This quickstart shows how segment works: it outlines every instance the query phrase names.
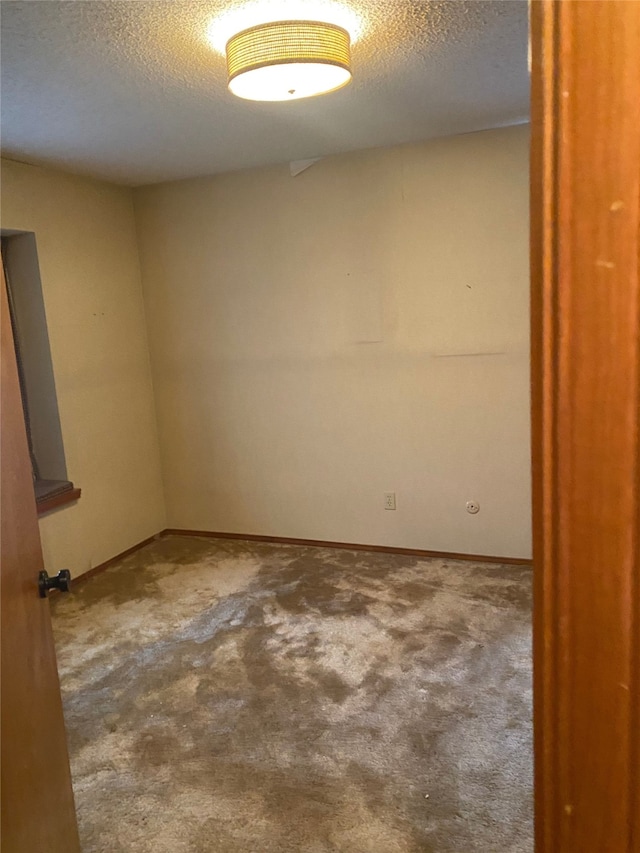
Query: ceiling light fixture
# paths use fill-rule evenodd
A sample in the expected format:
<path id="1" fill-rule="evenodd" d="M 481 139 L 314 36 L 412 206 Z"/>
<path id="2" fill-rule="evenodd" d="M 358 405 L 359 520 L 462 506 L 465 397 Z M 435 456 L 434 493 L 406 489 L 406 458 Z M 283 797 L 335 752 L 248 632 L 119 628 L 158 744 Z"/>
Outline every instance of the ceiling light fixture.
<path id="1" fill-rule="evenodd" d="M 261 101 L 278 101 L 293 100 L 334 91 L 351 81 L 350 58 L 350 36 L 346 30 L 335 24 L 301 20 L 261 24 L 242 31 L 231 37 L 226 46 L 229 91 L 242 98 Z"/>

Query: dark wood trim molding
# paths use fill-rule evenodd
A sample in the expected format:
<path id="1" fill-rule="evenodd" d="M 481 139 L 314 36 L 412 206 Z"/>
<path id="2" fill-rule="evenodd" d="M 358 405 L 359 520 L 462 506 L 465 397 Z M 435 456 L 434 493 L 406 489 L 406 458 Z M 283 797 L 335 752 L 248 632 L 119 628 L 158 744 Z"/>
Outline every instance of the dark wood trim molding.
<path id="1" fill-rule="evenodd" d="M 640 3 L 611 0 L 579 2 L 536 0 L 530 5 L 533 56 L 531 202 L 534 566 L 534 656 L 536 853 L 638 853 L 640 846 L 640 203 Z"/>
<path id="2" fill-rule="evenodd" d="M 127 557 L 146 546 L 157 540 L 162 536 L 161 532 L 138 543 L 100 564 L 77 576 L 72 579 L 73 584 L 77 584 L 86 580 L 100 573 L 114 564 Z"/>
<path id="3" fill-rule="evenodd" d="M 250 534 L 243 534 L 168 528 L 140 542 L 100 564 L 73 578 L 73 584 L 76 585 L 87 580 L 153 542 L 165 536 L 181 536 L 252 541 L 283 544 L 292 544 L 316 547 L 323 547 L 395 554 L 413 556 L 484 562 L 508 565 L 531 566 L 531 560 L 515 558 L 433 551 L 386 546 L 368 545 L 317 540 L 301 539 Z M 57 591 L 53 590 L 49 595 L 56 595 Z"/>
<path id="4" fill-rule="evenodd" d="M 316 547 L 322 547 L 413 556 L 429 558 L 442 558 L 446 559 L 496 563 L 506 565 L 532 566 L 532 560 L 522 558 L 504 557 L 405 548 L 389 546 L 360 544 L 308 539 L 251 534 L 245 534 L 169 528 L 162 532 L 162 536 L 170 535 L 240 540 L 284 544 L 291 544 Z"/>
<path id="5" fill-rule="evenodd" d="M 40 501 L 36 502 L 37 512 L 39 517 L 53 510 L 61 507 L 67 504 L 77 501 L 81 495 L 81 488 L 74 488 L 66 491 Z"/>

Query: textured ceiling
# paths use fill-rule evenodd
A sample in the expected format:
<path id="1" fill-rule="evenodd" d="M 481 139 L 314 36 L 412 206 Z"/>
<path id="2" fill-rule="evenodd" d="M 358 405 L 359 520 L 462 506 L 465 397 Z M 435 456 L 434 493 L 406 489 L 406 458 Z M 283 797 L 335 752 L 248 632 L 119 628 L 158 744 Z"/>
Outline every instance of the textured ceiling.
<path id="1" fill-rule="evenodd" d="M 527 0 L 349 0 L 346 12 L 333 0 L 251 0 L 250 4 L 229 0 L 125 0 L 47 0 L 43 2 L 1 1 L 1 120 L 3 156 L 135 185 L 419 140 L 519 122 L 528 117 Z M 338 92 L 307 100 L 284 103 L 254 103 L 237 99 L 226 90 L 225 59 L 209 40 L 220 46 L 233 31 L 271 17 L 318 17 L 344 24 L 356 35 L 352 53 L 354 82 Z"/>

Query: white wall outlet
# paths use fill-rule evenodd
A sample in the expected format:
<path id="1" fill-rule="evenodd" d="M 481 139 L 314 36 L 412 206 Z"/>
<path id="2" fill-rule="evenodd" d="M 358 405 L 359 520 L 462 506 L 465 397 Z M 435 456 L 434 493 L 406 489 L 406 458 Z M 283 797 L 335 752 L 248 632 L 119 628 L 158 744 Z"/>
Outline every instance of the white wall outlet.
<path id="1" fill-rule="evenodd" d="M 476 514 L 481 510 L 478 502 L 474 501 L 466 501 L 466 509 L 468 513 L 472 514 Z"/>
<path id="2" fill-rule="evenodd" d="M 384 510 L 396 510 L 396 496 L 395 492 L 384 493 Z"/>

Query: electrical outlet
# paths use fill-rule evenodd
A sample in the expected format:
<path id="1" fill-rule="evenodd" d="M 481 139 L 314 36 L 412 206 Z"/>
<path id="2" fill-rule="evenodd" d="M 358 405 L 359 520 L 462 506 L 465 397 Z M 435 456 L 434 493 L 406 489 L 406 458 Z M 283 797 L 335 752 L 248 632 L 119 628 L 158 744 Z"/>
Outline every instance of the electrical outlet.
<path id="1" fill-rule="evenodd" d="M 396 510 L 396 496 L 395 492 L 389 492 L 384 494 L 384 510 Z"/>
<path id="2" fill-rule="evenodd" d="M 468 513 L 473 514 L 477 514 L 480 509 L 479 503 L 475 501 L 467 501 L 466 505 L 466 509 Z"/>

